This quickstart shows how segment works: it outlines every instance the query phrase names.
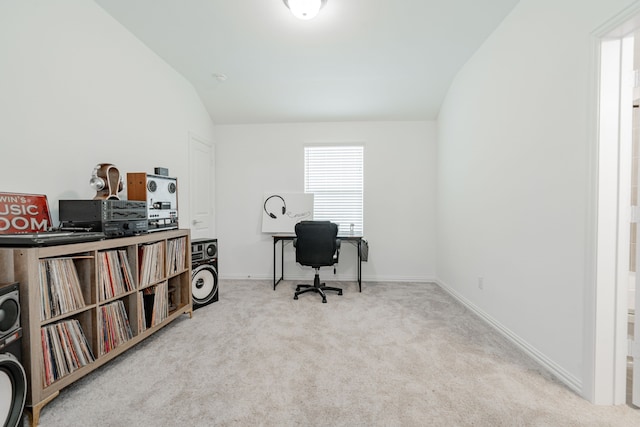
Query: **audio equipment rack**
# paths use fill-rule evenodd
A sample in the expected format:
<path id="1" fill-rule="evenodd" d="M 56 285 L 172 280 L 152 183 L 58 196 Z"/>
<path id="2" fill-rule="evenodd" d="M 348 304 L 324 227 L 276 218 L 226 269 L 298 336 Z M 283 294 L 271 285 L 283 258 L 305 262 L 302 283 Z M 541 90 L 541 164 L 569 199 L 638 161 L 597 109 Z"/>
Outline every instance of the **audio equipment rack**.
<path id="1" fill-rule="evenodd" d="M 27 375 L 27 409 L 30 409 L 32 426 L 36 426 L 39 421 L 40 411 L 66 387 L 131 348 L 183 314 L 192 316 L 190 235 L 188 230 L 174 229 L 136 236 L 44 247 L 30 247 L 0 248 L 0 282 L 19 282 L 20 292 L 21 324 L 23 330 L 22 345 L 23 364 Z M 77 304 L 72 307 L 55 306 L 55 301 L 51 301 L 52 310 L 48 310 L 41 302 L 46 288 L 41 289 L 40 272 L 50 262 L 60 262 L 76 283 L 75 291 L 80 291 Z M 86 356 L 80 366 L 62 373 L 46 376 L 47 360 L 50 364 L 56 354 L 48 354 L 42 343 L 43 337 L 54 345 L 56 338 L 51 331 L 53 325 L 75 335 L 74 343 L 79 343 Z M 105 322 L 117 323 L 127 317 L 131 331 L 121 331 L 117 340 L 102 343 L 101 325 Z M 123 268 L 117 276 L 126 283 L 105 282 L 104 269 L 109 269 L 118 264 Z M 51 275 L 44 286 L 61 286 L 57 290 L 66 291 L 64 279 L 56 283 Z M 172 305 L 167 304 L 167 288 L 172 288 Z M 113 293 L 105 292 L 104 286 L 112 287 Z M 76 356 L 75 352 L 69 352 L 68 357 Z M 154 319 L 150 324 L 146 318 Z"/>

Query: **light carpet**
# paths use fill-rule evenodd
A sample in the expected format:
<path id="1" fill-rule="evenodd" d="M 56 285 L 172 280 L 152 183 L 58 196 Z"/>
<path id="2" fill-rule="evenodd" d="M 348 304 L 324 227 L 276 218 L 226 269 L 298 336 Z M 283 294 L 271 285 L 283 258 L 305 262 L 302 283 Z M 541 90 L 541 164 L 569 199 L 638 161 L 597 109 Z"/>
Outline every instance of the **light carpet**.
<path id="1" fill-rule="evenodd" d="M 269 281 L 220 281 L 220 301 L 195 311 L 192 319 L 185 315 L 127 352 L 62 391 L 42 412 L 40 426 L 463 426 L 640 426 L 640 411 L 625 405 L 613 407 L 595 406 L 575 394 L 436 285 L 421 283 L 364 283 L 360 294 L 354 282 L 332 282 L 344 289 L 342 297 L 330 292 L 324 305 L 318 295 L 308 293 L 293 301 L 294 282 L 284 281 L 274 292 Z"/>

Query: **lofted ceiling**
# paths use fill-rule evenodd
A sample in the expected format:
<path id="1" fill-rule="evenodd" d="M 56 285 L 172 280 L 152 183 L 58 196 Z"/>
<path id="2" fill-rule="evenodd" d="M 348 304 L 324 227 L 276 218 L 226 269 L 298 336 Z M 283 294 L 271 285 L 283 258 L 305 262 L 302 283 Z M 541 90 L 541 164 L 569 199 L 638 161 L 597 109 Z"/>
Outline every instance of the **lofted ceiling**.
<path id="1" fill-rule="evenodd" d="M 304 21 L 294 18 L 281 0 L 94 0 L 107 12 L 193 84 L 215 124 L 291 122 L 409 120 L 431 120 L 436 118 L 442 101 L 457 72 L 520 0 L 329 0 L 316 19 Z"/>

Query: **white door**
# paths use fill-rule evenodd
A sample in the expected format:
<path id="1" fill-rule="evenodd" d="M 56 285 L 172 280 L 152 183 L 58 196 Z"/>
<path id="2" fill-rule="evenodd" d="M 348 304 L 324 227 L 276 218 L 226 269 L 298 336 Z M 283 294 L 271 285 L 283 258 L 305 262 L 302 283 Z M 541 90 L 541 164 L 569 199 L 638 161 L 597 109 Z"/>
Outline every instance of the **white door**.
<path id="1" fill-rule="evenodd" d="M 196 135 L 189 133 L 189 142 L 190 198 L 190 207 L 191 217 L 190 221 L 191 239 L 208 238 L 215 238 L 214 219 L 214 146 Z"/>

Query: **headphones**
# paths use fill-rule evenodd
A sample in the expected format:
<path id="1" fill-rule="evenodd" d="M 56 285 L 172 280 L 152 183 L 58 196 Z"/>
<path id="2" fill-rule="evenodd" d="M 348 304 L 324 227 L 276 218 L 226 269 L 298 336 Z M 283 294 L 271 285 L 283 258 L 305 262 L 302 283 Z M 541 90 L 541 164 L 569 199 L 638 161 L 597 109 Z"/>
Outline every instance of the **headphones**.
<path id="1" fill-rule="evenodd" d="M 282 215 L 286 214 L 287 209 L 286 207 L 286 203 L 283 197 L 279 195 L 270 195 L 265 201 L 263 206 L 264 210 L 271 218 L 275 219 L 278 217 L 273 213 L 268 211 L 267 208 L 267 203 L 270 199 L 275 198 L 279 198 L 282 202 L 283 206 L 282 207 Z"/>
<path id="2" fill-rule="evenodd" d="M 118 192 L 122 191 L 124 187 L 123 179 L 118 169 L 113 164 L 105 163 L 99 163 L 94 169 L 89 184 L 96 192 L 94 199 L 104 199 L 119 200 Z"/>

